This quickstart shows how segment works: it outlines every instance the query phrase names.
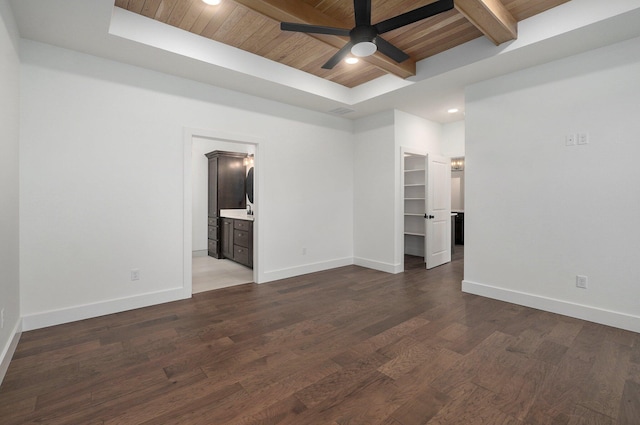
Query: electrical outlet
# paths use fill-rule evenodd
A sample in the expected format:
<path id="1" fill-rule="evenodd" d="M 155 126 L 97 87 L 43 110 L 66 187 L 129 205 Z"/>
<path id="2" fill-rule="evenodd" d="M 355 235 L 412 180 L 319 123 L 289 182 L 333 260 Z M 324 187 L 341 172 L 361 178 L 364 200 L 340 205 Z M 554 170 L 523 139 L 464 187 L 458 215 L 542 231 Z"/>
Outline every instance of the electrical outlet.
<path id="1" fill-rule="evenodd" d="M 577 275 L 576 278 L 576 287 L 584 289 L 587 289 L 587 283 L 588 279 L 587 276 L 579 275 Z"/>
<path id="2" fill-rule="evenodd" d="M 135 281 L 140 280 L 140 270 L 138 269 L 132 269 L 131 272 L 131 281 Z"/>
<path id="3" fill-rule="evenodd" d="M 576 135 L 574 134 L 568 134 L 567 136 L 566 134 L 565 145 L 568 146 L 572 146 L 576 145 Z"/>

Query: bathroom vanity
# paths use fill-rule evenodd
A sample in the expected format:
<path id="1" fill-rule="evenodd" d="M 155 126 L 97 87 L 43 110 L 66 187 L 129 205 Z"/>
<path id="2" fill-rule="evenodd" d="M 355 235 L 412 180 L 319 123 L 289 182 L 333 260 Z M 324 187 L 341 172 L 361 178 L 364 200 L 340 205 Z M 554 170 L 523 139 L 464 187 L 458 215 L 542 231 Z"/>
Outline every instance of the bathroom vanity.
<path id="1" fill-rule="evenodd" d="M 253 216 L 245 210 L 239 209 L 229 209 L 227 210 L 221 210 L 220 213 L 222 224 L 221 239 L 222 253 L 223 257 L 232 260 L 248 267 L 253 268 Z"/>

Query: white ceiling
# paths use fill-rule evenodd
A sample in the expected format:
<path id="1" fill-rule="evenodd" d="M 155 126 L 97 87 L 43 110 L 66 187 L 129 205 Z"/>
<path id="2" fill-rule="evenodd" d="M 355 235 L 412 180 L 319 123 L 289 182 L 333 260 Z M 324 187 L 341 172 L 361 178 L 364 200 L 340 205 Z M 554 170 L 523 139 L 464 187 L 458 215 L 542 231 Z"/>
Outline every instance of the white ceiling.
<path id="1" fill-rule="evenodd" d="M 355 111 L 343 116 L 354 119 L 394 108 L 434 121 L 444 123 L 464 119 L 464 87 L 473 83 L 627 39 L 640 36 L 640 0 L 574 0 L 519 23 L 517 40 L 496 46 L 483 37 L 417 63 L 417 75 L 407 80 L 386 76 L 352 89 L 342 86 L 263 58 L 114 7 L 114 0 L 10 0 L 11 5 L 21 37 L 110 59 L 322 112 L 345 108 Z M 460 107 L 460 113 L 448 114 L 447 108 Z"/>

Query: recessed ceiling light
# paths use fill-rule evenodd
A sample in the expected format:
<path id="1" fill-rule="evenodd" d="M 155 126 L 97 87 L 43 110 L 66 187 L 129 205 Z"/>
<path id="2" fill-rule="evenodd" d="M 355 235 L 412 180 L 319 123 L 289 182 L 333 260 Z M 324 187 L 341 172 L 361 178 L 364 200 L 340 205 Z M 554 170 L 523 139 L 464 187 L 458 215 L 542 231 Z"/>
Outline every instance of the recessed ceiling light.
<path id="1" fill-rule="evenodd" d="M 355 64 L 359 62 L 359 59 L 355 57 L 347 57 L 345 60 L 346 63 L 349 64 Z"/>
<path id="2" fill-rule="evenodd" d="M 457 108 L 452 108 L 447 111 L 447 112 L 452 114 L 455 113 L 459 112 L 459 109 Z"/>
<path id="3" fill-rule="evenodd" d="M 216 5 L 220 4 L 221 0 L 201 0 L 205 3 L 209 5 Z"/>

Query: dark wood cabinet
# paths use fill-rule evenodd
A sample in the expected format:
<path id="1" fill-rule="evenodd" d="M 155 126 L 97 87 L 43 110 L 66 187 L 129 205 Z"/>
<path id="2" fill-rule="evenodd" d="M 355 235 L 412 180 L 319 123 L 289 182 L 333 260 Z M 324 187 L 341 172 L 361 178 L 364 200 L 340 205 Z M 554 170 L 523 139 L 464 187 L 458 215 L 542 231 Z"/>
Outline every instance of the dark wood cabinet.
<path id="1" fill-rule="evenodd" d="M 228 258 L 233 259 L 233 219 L 225 218 L 221 218 L 222 226 L 222 233 L 221 238 L 222 254 L 224 258 Z"/>
<path id="2" fill-rule="evenodd" d="M 464 245 L 464 213 L 462 212 L 458 212 L 456 217 L 455 218 L 455 244 L 462 245 Z"/>
<path id="3" fill-rule="evenodd" d="M 222 218 L 222 252 L 225 258 L 235 261 L 248 267 L 253 268 L 253 222 L 246 220 Z"/>
<path id="4" fill-rule="evenodd" d="M 220 209 L 246 209 L 245 169 L 244 160 L 247 155 L 243 153 L 219 151 L 213 151 L 206 154 L 209 163 L 208 170 L 209 175 L 208 190 L 208 215 L 209 219 L 208 240 L 208 255 L 217 258 L 224 258 L 224 250 L 222 244 L 224 227 L 220 217 Z"/>

